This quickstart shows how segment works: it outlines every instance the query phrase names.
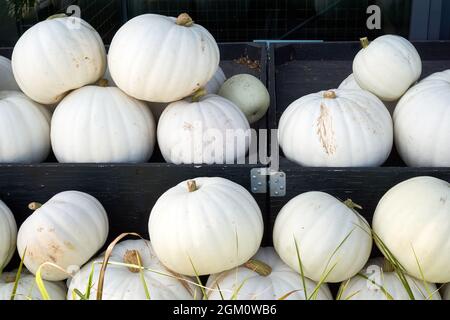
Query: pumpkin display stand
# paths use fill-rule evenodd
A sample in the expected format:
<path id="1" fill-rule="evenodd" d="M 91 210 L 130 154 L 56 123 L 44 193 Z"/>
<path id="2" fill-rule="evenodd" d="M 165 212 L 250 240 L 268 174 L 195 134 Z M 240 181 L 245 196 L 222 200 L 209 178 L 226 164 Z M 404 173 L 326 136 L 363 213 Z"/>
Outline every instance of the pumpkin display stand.
<path id="1" fill-rule="evenodd" d="M 110 228 L 107 244 L 123 232 L 135 232 L 148 239 L 148 220 L 151 210 L 159 197 L 166 191 L 182 181 L 199 177 L 223 177 L 239 184 L 250 191 L 251 187 L 250 170 L 264 166 L 260 164 L 210 165 L 178 165 L 165 163 L 157 146 L 149 162 L 144 164 L 59 164 L 52 154 L 43 164 L 29 165 L 0 165 L 0 197 L 14 213 L 18 226 L 33 212 L 28 209 L 29 202 L 45 202 L 59 192 L 70 190 L 86 192 L 99 200 L 108 212 Z M 243 73 L 251 74 L 258 78 L 267 86 L 267 53 L 265 45 L 249 43 L 227 43 L 219 45 L 221 56 L 220 65 L 227 77 Z M 257 202 L 263 214 L 264 220 L 268 218 L 268 200 L 266 194 L 252 194 Z M 257 129 L 266 129 L 269 125 L 265 116 L 251 127 Z M 11 58 L 12 48 L 0 48 L 0 55 Z M 20 260 L 17 253 L 8 269 L 16 267 Z M 271 236 L 268 228 L 265 232 L 266 244 Z"/>

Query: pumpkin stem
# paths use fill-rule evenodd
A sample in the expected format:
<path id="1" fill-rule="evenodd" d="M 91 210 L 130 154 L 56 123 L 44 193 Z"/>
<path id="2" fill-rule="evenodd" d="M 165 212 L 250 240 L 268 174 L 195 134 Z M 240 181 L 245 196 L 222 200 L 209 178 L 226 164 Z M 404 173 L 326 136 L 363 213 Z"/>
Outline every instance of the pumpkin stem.
<path id="1" fill-rule="evenodd" d="M 186 13 L 183 13 L 179 15 L 176 20 L 176 24 L 181 26 L 190 27 L 194 24 L 194 22 L 190 16 Z"/>
<path id="2" fill-rule="evenodd" d="M 383 259 L 383 263 L 382 268 L 383 272 L 394 272 L 395 270 L 394 266 L 392 264 L 388 259 L 384 258 Z"/>
<path id="3" fill-rule="evenodd" d="M 251 259 L 243 265 L 244 267 L 257 273 L 261 276 L 267 277 L 268 276 L 272 273 L 272 269 L 270 266 L 263 262 L 258 260 Z"/>
<path id="4" fill-rule="evenodd" d="M 138 266 L 142 266 L 142 260 L 140 255 L 138 251 L 136 250 L 127 250 L 124 255 L 123 260 L 125 264 L 133 265 Z M 129 271 L 133 273 L 139 273 L 141 270 L 141 268 L 129 267 Z"/>
<path id="5" fill-rule="evenodd" d="M 64 13 L 60 13 L 58 14 L 52 15 L 47 18 L 46 20 L 51 20 L 59 18 L 64 18 L 68 17 L 68 15 Z"/>
<path id="6" fill-rule="evenodd" d="M 188 190 L 190 192 L 194 192 L 198 190 L 196 183 L 194 180 L 191 180 L 187 182 Z"/>
<path id="7" fill-rule="evenodd" d="M 348 200 L 344 201 L 344 204 L 351 209 L 357 209 L 362 210 L 363 208 L 363 207 L 355 203 L 350 199 L 346 199 Z"/>
<path id="8" fill-rule="evenodd" d="M 101 79 L 97 82 L 97 86 L 104 87 L 108 87 L 109 83 L 110 82 L 106 79 Z"/>
<path id="9" fill-rule="evenodd" d="M 192 97 L 192 102 L 199 102 L 201 98 L 205 96 L 207 93 L 207 92 L 204 88 L 200 88 L 200 89 L 196 91 Z"/>
<path id="10" fill-rule="evenodd" d="M 367 37 L 363 37 L 365 38 L 361 38 L 360 41 L 362 48 L 366 48 L 368 47 L 370 43 Z"/>
<path id="11" fill-rule="evenodd" d="M 328 91 L 324 92 L 323 97 L 327 99 L 335 99 L 337 96 L 335 92 L 330 90 L 331 91 Z"/>
<path id="12" fill-rule="evenodd" d="M 14 283 L 16 281 L 16 277 L 18 277 L 14 274 L 8 274 L 4 276 L 4 279 L 5 283 Z"/>
<path id="13" fill-rule="evenodd" d="M 41 203 L 35 202 L 33 202 L 29 204 L 28 207 L 30 210 L 35 211 L 43 206 Z"/>

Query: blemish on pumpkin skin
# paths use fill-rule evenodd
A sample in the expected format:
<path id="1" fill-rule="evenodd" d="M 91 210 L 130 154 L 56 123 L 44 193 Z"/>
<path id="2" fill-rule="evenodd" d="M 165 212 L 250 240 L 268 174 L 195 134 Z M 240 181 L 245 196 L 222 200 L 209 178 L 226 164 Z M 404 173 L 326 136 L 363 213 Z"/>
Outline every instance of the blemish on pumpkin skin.
<path id="1" fill-rule="evenodd" d="M 320 109 L 320 115 L 317 121 L 317 134 L 324 149 L 327 154 L 330 155 L 334 154 L 336 151 L 335 133 L 334 132 L 332 122 L 332 118 L 329 111 L 325 105 L 321 104 Z"/>
<path id="2" fill-rule="evenodd" d="M 190 131 L 194 129 L 192 128 L 194 128 L 192 124 L 185 122 L 183 126 L 183 129 L 186 130 Z"/>

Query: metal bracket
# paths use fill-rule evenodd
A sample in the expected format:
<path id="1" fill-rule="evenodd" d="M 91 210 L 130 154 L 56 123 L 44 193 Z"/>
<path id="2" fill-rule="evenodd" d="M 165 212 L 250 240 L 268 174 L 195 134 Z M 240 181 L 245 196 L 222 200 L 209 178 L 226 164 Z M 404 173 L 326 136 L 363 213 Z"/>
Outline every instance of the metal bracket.
<path id="1" fill-rule="evenodd" d="M 255 168 L 251 170 L 251 188 L 252 192 L 256 194 L 267 193 L 267 168 Z"/>
<path id="2" fill-rule="evenodd" d="M 267 168 L 255 168 L 251 170 L 251 189 L 253 193 L 258 194 L 268 193 L 268 188 L 267 183 L 269 183 L 270 189 L 270 197 L 284 197 L 286 194 L 286 174 L 283 172 L 272 172 Z"/>
<path id="3" fill-rule="evenodd" d="M 272 172 L 271 171 L 269 180 L 270 188 L 270 196 L 273 197 L 282 197 L 286 196 L 286 174 L 283 172 Z"/>

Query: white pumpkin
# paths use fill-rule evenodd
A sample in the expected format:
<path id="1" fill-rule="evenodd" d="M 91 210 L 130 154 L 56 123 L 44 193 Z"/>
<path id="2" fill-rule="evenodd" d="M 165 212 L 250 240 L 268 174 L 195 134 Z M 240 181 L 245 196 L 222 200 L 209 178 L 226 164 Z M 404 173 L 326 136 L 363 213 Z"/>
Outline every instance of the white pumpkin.
<path id="1" fill-rule="evenodd" d="M 58 102 L 70 91 L 95 82 L 104 75 L 106 67 L 106 52 L 100 35 L 85 21 L 76 17 L 67 17 L 63 18 L 55 18 L 38 23 L 25 32 L 18 41 L 14 49 L 12 57 L 12 65 L 15 78 L 22 91 L 33 100 L 43 104 L 54 104 Z"/>
<path id="2" fill-rule="evenodd" d="M 238 184 L 223 178 L 198 178 L 183 182 L 166 192 L 159 198 L 150 214 L 149 225 L 150 238 L 154 249 L 161 262 L 170 269 L 178 273 L 193 276 L 196 272 L 200 275 L 207 275 L 220 272 L 234 268 L 248 261 L 258 250 L 260 246 L 264 229 L 262 216 L 259 206 L 248 191 Z"/>
<path id="3" fill-rule="evenodd" d="M 273 234 L 273 240 L 275 249 L 283 261 L 296 271 L 300 273 L 298 254 L 301 258 L 304 276 L 315 281 L 321 281 L 324 277 L 326 282 L 339 282 L 348 279 L 358 273 L 369 259 L 372 247 L 372 240 L 370 228 L 366 220 L 354 210 L 355 205 L 349 200 L 344 203 L 330 195 L 322 192 L 309 192 L 300 195 L 289 201 L 282 209 L 276 219 Z"/>
<path id="4" fill-rule="evenodd" d="M 403 182 L 390 189 L 379 202 L 373 218 L 373 230 L 389 250 L 407 271 L 407 273 L 418 279 L 423 279 L 429 282 L 438 283 L 450 282 L 450 242 L 449 238 L 450 232 L 450 184 L 445 181 L 431 177 L 417 177 Z"/>
<path id="5" fill-rule="evenodd" d="M 183 100 L 170 104 L 165 110 L 159 119 L 157 131 L 158 143 L 164 158 L 168 163 L 183 164 L 224 164 L 222 163 L 233 164 L 244 159 L 248 151 L 251 139 L 250 126 L 244 114 L 231 102 L 224 98 L 214 95 L 207 95 L 197 99 Z"/>
<path id="6" fill-rule="evenodd" d="M 37 286 L 35 277 L 27 272 L 23 270 L 20 277 L 14 298 L 14 300 L 44 300 Z M 0 301 L 5 300 L 10 300 L 15 283 L 17 270 L 14 272 L 3 273 L 0 278 Z M 44 280 L 44 286 L 48 293 L 51 300 L 65 300 L 67 289 L 64 283 L 60 282 L 50 282 Z"/>
<path id="7" fill-rule="evenodd" d="M 225 82 L 220 89 L 219 95 L 231 101 L 237 105 L 246 116 L 251 125 L 264 117 L 270 105 L 270 96 L 268 91 L 264 84 L 257 78 L 248 74 L 240 74 L 232 77 Z"/>
<path id="8" fill-rule="evenodd" d="M 56 195 L 43 205 L 33 203 L 31 207 L 38 208 L 21 226 L 18 233 L 17 245 L 19 254 L 22 257 L 26 247 L 24 263 L 28 270 L 34 274 L 42 264 L 47 262 L 55 264 L 67 272 L 63 272 L 51 266 L 43 266 L 42 271 L 43 279 L 52 281 L 65 280 L 74 269 L 80 267 L 90 259 L 105 243 L 108 233 L 108 220 L 107 215 L 103 207 L 97 199 L 85 193 L 74 191 L 66 191 Z"/>
<path id="9" fill-rule="evenodd" d="M 177 18 L 163 16 L 155 14 L 145 14 L 132 19 L 122 26 L 113 38 L 110 48 L 108 58 L 111 75 L 118 87 L 130 95 L 138 99 L 154 102 L 170 102 L 179 100 L 192 94 L 205 85 L 213 76 L 217 69 L 220 59 L 219 49 L 212 35 L 203 27 L 193 23 L 192 19 L 186 14 L 182 14 Z"/>
<path id="10" fill-rule="evenodd" d="M 0 274 L 3 269 L 8 264 L 12 257 L 14 253 L 16 248 L 17 226 L 15 221 L 14 216 L 10 210 L 5 203 L 0 200 Z"/>
<path id="11" fill-rule="evenodd" d="M 282 115 L 279 125 L 279 143 L 286 157 L 302 166 L 319 167 L 373 167 L 382 165 L 390 154 L 393 143 L 393 125 L 391 116 L 380 100 L 369 92 L 360 90 L 341 90 L 337 89 L 308 95 L 301 98 L 291 104 Z"/>
<path id="12" fill-rule="evenodd" d="M 2 56 L 0 56 L 0 91 L 6 90 L 19 91 L 20 91 L 20 89 L 16 82 L 13 74 L 12 69 L 11 61 L 8 59 Z"/>
<path id="13" fill-rule="evenodd" d="M 448 129 L 450 125 L 450 70 L 445 71 L 433 74 L 409 90 L 400 101 L 394 114 L 395 141 L 399 154 L 408 166 L 419 167 L 450 167 L 450 130 Z"/>
<path id="14" fill-rule="evenodd" d="M 208 83 L 206 84 L 205 89 L 208 94 L 218 94 L 219 91 L 221 87 L 227 79 L 223 71 L 219 65 L 214 75 Z"/>
<path id="15" fill-rule="evenodd" d="M 207 289 L 206 293 L 209 300 L 230 300 L 235 298 L 238 300 L 277 300 L 281 299 L 290 300 L 305 300 L 309 299 L 326 300 L 333 300 L 331 292 L 326 284 L 321 285 L 316 296 L 314 293 L 317 286 L 315 282 L 305 278 L 306 295 L 304 289 L 304 285 L 301 277 L 283 262 L 272 248 L 261 248 L 253 258 L 240 267 L 210 276 L 206 285 Z"/>
<path id="16" fill-rule="evenodd" d="M 338 89 L 357 90 L 363 90 L 356 81 L 356 80 L 353 74 L 351 74 L 341 83 Z M 383 101 L 383 102 L 386 107 L 390 113 L 392 115 L 398 102 L 397 100 L 395 101 L 389 101 L 391 102 Z"/>
<path id="17" fill-rule="evenodd" d="M 450 300 L 450 284 L 447 284 L 443 286 L 442 291 L 442 299 L 445 300 Z"/>
<path id="18" fill-rule="evenodd" d="M 51 140 L 54 153 L 60 163 L 138 163 L 147 162 L 153 153 L 156 137 L 156 127 L 152 113 L 145 103 L 128 96 L 119 89 L 115 87 L 86 86 L 71 93 L 61 101 L 54 113 L 51 125 Z"/>
<path id="19" fill-rule="evenodd" d="M 20 92 L 16 91 L 0 91 L 0 163 L 40 163 L 46 159 L 50 150 L 50 114 L 44 107 L 34 102 Z"/>
<path id="20" fill-rule="evenodd" d="M 402 282 L 398 275 L 388 263 L 382 265 L 377 261 L 370 261 L 359 274 L 345 282 L 341 286 L 341 300 L 412 300 L 407 288 Z M 405 276 L 412 294 L 415 300 L 441 300 L 438 290 L 435 284 L 423 282 L 406 275 Z"/>
<path id="21" fill-rule="evenodd" d="M 361 40 L 363 48 L 356 56 L 353 62 L 353 73 L 357 82 L 361 88 L 369 91 L 378 96 L 381 100 L 388 101 L 394 101 L 400 98 L 408 89 L 413 84 L 419 79 L 422 72 L 422 64 L 420 56 L 414 46 L 407 40 L 399 36 L 393 35 L 384 35 L 379 37 L 369 44 L 367 37 Z"/>
<path id="22" fill-rule="evenodd" d="M 185 300 L 200 299 L 202 296 L 199 286 L 196 285 L 196 280 L 178 275 L 171 272 L 159 261 L 154 252 L 150 242 L 145 240 L 127 240 L 116 245 L 113 250 L 106 271 L 105 275 L 102 300 L 148 300 L 142 278 L 143 275 L 151 300 Z M 93 280 L 90 294 L 90 300 L 95 300 L 97 295 L 98 281 L 104 255 L 101 255 L 88 263 L 70 280 L 68 296 L 68 300 L 75 299 L 79 301 L 80 297 L 74 293 L 75 289 L 84 294 L 86 293 L 93 264 L 94 266 Z M 111 264 L 113 262 L 139 266 L 139 262 L 145 269 L 134 268 Z"/>

